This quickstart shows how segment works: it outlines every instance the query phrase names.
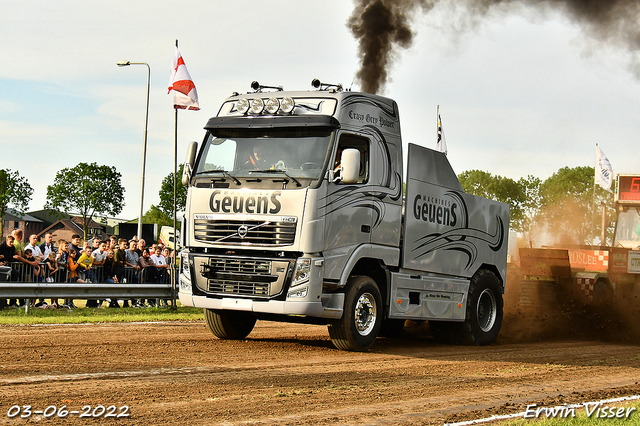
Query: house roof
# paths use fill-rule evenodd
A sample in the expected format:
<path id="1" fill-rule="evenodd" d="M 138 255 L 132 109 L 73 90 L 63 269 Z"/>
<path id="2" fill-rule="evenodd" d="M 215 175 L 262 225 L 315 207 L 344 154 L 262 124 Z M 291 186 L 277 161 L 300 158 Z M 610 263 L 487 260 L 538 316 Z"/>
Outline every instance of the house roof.
<path id="1" fill-rule="evenodd" d="M 29 214 L 38 218 L 42 220 L 45 224 L 47 226 L 54 223 L 60 219 L 69 219 L 75 216 L 71 215 L 65 213 L 48 209 L 43 209 L 29 212 Z M 104 227 L 104 226 L 113 227 L 122 222 L 126 222 L 126 219 L 112 217 L 100 216 L 94 215 L 94 217 L 99 224 Z M 135 220 L 137 221 L 137 217 Z"/>
<path id="2" fill-rule="evenodd" d="M 3 220 L 14 221 L 38 222 L 42 223 L 43 221 L 35 217 L 28 214 L 21 214 L 16 210 L 11 208 L 7 208 L 4 217 L 2 218 Z"/>
<path id="3" fill-rule="evenodd" d="M 39 233 L 38 236 L 41 236 L 49 232 L 53 234 L 56 231 L 64 231 L 65 235 L 68 233 L 69 235 L 76 234 L 83 235 L 82 218 L 80 217 L 74 217 L 70 219 L 62 219 L 57 221 Z M 92 220 L 87 228 L 92 229 L 99 229 L 103 235 L 107 235 L 104 232 L 104 226 Z"/>
<path id="4" fill-rule="evenodd" d="M 46 209 L 36 210 L 28 212 L 30 215 L 42 220 L 45 227 L 50 225 L 60 219 L 69 219 L 71 216 L 65 213 L 56 210 Z"/>
<path id="5" fill-rule="evenodd" d="M 88 224 L 88 228 L 93 229 L 104 229 L 105 226 L 93 220 L 89 220 L 91 221 Z M 83 221 L 82 217 L 78 216 L 73 216 L 70 220 L 82 229 L 82 225 Z"/>

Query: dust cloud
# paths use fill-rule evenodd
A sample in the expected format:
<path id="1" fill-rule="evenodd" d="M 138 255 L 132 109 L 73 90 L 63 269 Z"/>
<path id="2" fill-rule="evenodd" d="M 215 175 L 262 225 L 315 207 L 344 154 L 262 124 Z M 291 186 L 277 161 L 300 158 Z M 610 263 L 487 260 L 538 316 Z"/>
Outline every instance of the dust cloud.
<path id="1" fill-rule="evenodd" d="M 527 235 L 526 247 L 566 247 L 589 243 L 593 241 L 594 233 L 598 235 L 601 223 L 599 215 L 594 216 L 584 208 L 584 204 L 568 197 L 560 202 L 555 203 L 540 211 L 533 222 Z"/>
<path id="2" fill-rule="evenodd" d="M 523 280 L 519 272 L 514 270 L 508 277 L 506 290 L 503 326 L 497 341 L 499 344 L 569 340 L 614 342 L 619 343 L 640 343 L 640 323 L 636 320 L 640 315 L 640 299 L 632 284 L 616 292 L 616 297 L 611 301 L 600 303 L 596 301 L 585 304 L 558 293 L 556 284 L 540 285 L 533 286 Z M 528 293 L 523 287 L 529 285 L 529 289 L 534 289 L 539 293 L 527 300 L 522 296 Z"/>

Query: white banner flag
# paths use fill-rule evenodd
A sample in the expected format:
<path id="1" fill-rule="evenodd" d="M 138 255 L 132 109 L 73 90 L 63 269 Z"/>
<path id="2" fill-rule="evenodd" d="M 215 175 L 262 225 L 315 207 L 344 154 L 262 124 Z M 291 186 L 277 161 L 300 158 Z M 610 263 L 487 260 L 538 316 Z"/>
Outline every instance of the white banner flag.
<path id="1" fill-rule="evenodd" d="M 175 49 L 175 53 L 172 65 L 171 78 L 168 93 L 174 90 L 174 109 L 180 109 L 199 110 L 198 97 L 196 89 L 181 55 L 176 45 Z"/>
<path id="2" fill-rule="evenodd" d="M 437 150 L 446 154 L 447 154 L 447 147 L 446 140 L 443 129 L 439 112 L 439 108 L 438 111 L 438 119 L 437 140 Z"/>
<path id="3" fill-rule="evenodd" d="M 613 172 L 612 167 L 608 159 L 601 149 L 596 144 L 596 156 L 595 179 L 595 183 L 599 185 L 606 190 L 612 193 L 611 187 L 613 179 Z"/>

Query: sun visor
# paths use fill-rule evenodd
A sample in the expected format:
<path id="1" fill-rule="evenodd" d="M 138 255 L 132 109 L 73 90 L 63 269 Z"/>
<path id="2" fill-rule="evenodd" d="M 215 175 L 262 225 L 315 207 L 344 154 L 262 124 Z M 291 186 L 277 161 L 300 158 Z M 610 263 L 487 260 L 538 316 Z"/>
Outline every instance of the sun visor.
<path id="1" fill-rule="evenodd" d="M 205 128 L 206 130 L 221 129 L 261 129 L 303 127 L 324 127 L 336 129 L 340 128 L 340 124 L 335 117 L 324 115 L 307 115 L 303 116 L 268 116 L 218 117 L 210 118 Z"/>

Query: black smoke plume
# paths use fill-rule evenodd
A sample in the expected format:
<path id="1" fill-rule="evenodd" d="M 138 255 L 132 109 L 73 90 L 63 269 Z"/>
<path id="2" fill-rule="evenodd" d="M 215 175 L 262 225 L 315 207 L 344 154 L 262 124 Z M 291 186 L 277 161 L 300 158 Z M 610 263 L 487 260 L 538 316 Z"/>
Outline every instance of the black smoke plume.
<path id="1" fill-rule="evenodd" d="M 359 43 L 360 68 L 355 77 L 360 83 L 362 92 L 378 93 L 383 91 L 388 80 L 388 71 L 396 58 L 399 48 L 405 49 L 411 46 L 413 40 L 414 32 L 411 27 L 411 18 L 418 12 L 427 13 L 440 3 L 450 3 L 465 10 L 472 17 L 485 17 L 495 8 L 499 6 L 502 10 L 523 10 L 515 6 L 525 6 L 539 10 L 554 9 L 559 10 L 579 25 L 590 36 L 599 41 L 626 48 L 632 53 L 633 72 L 639 77 L 638 54 L 640 50 L 640 0 L 355 0 L 356 4 L 347 25 Z"/>

